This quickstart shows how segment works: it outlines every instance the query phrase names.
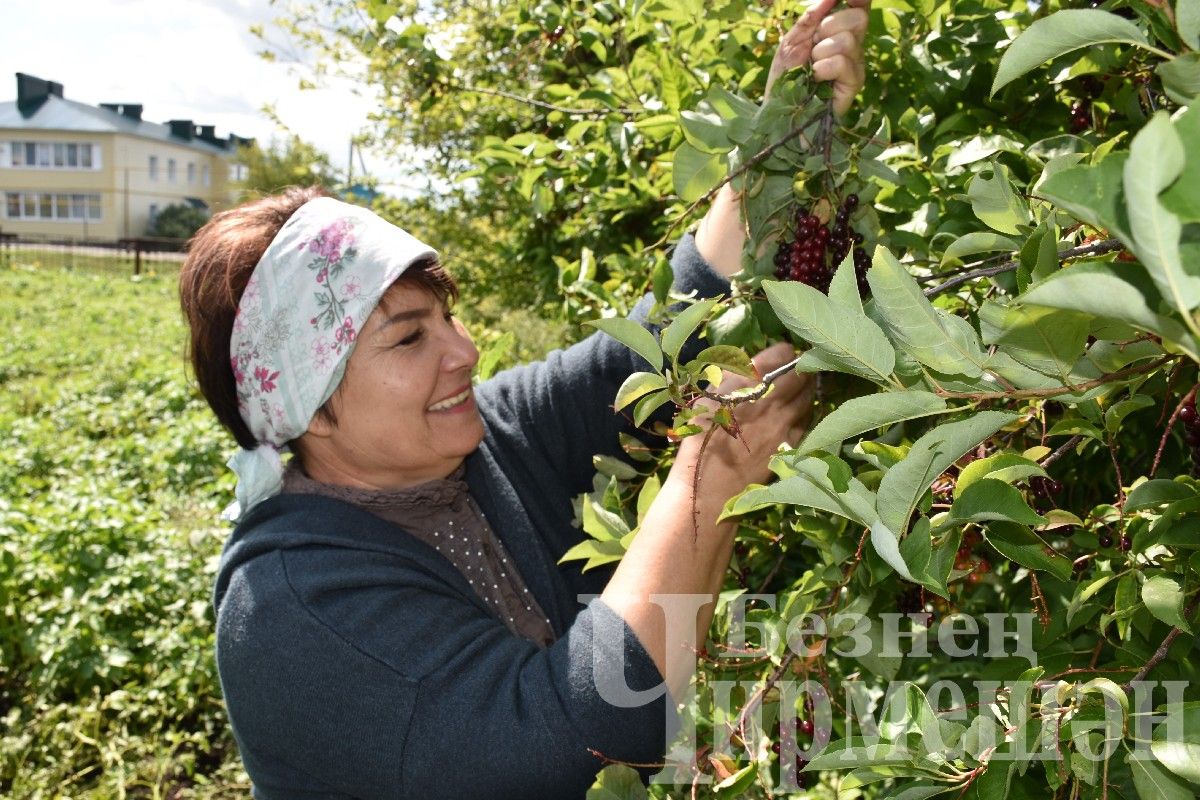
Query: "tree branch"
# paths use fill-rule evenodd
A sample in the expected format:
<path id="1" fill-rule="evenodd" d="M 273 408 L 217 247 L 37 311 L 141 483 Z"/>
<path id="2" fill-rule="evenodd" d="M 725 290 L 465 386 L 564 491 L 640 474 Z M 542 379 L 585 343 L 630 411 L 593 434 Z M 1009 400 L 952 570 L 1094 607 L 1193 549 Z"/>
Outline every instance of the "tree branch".
<path id="1" fill-rule="evenodd" d="M 1164 660 L 1173 642 L 1183 632 L 1178 628 L 1173 627 L 1157 650 L 1141 669 L 1122 688 L 1128 691 L 1132 685 L 1145 679 L 1151 670 Z M 1185 621 L 1190 620 L 1200 603 L 1200 594 L 1197 594 L 1189 604 L 1183 615 Z"/>
<path id="2" fill-rule="evenodd" d="M 502 90 L 478 87 L 472 87 L 450 82 L 443 82 L 441 85 L 449 89 L 504 98 L 545 110 L 564 114 L 570 116 L 595 117 L 601 117 L 613 114 L 619 114 L 629 117 L 637 116 L 641 112 L 633 109 L 624 108 L 612 109 L 586 109 L 565 107 Z"/>
<path id="3" fill-rule="evenodd" d="M 932 297 L 943 291 L 982 277 L 990 277 L 1015 270 L 1020 266 L 1020 260 L 1012 260 L 1002 264 L 978 269 L 972 269 L 924 291 L 925 297 Z M 1123 249 L 1124 245 L 1118 239 L 1108 239 L 1093 244 L 1069 249 L 1058 253 L 1057 257 L 1060 261 L 1081 256 L 1102 254 Z M 946 277 L 942 275 L 936 277 Z"/>
<path id="4" fill-rule="evenodd" d="M 1110 382 L 1146 374 L 1178 358 L 1176 355 L 1168 355 L 1140 367 L 1130 367 L 1077 385 L 1056 387 L 1052 388 L 994 392 L 955 392 L 944 390 L 935 390 L 936 394 L 942 397 L 980 401 L 985 400 L 1016 399 L 1032 399 L 1053 397 L 1064 394 L 1074 394 L 1098 387 Z"/>

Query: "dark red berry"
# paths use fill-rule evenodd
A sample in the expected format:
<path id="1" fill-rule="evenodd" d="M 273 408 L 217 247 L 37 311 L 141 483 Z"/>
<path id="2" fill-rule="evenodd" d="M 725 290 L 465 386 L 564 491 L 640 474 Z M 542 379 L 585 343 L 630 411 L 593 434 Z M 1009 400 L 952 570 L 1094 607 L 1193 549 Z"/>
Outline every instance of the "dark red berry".
<path id="1" fill-rule="evenodd" d="M 1057 480 L 1047 479 L 1044 485 L 1048 493 L 1054 495 L 1060 494 L 1063 490 L 1063 484 Z"/>
<path id="2" fill-rule="evenodd" d="M 1119 549 L 1123 552 L 1129 552 L 1132 548 L 1132 540 L 1129 534 L 1121 534 L 1118 544 Z"/>
<path id="3" fill-rule="evenodd" d="M 814 729 L 814 722 L 810 719 L 802 719 L 799 724 L 800 733 L 806 736 L 812 736 Z"/>
<path id="4" fill-rule="evenodd" d="M 1111 535 L 1107 533 L 1099 535 L 1098 543 L 1101 548 L 1110 548 L 1113 544 L 1113 539 Z"/>
<path id="5" fill-rule="evenodd" d="M 1195 427 L 1198 420 L 1200 420 L 1200 413 L 1198 413 L 1196 405 L 1192 402 L 1184 404 L 1180 409 L 1179 417 L 1186 426 Z"/>
<path id="6" fill-rule="evenodd" d="M 780 753 L 781 747 L 780 742 L 773 742 L 771 745 L 771 750 L 774 754 L 778 755 Z"/>
<path id="7" fill-rule="evenodd" d="M 564 27 L 560 25 L 546 35 L 550 42 L 555 43 L 561 39 L 565 31 Z"/>

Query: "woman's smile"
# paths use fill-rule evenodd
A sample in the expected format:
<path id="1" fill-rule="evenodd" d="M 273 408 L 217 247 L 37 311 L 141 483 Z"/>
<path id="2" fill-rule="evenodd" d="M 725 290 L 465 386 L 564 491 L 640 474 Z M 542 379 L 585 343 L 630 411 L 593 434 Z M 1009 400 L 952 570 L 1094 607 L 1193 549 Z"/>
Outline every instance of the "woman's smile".
<path id="1" fill-rule="evenodd" d="M 472 387 L 469 385 L 456 394 L 432 405 L 427 410 L 431 413 L 460 413 L 474 408 L 473 393 Z"/>

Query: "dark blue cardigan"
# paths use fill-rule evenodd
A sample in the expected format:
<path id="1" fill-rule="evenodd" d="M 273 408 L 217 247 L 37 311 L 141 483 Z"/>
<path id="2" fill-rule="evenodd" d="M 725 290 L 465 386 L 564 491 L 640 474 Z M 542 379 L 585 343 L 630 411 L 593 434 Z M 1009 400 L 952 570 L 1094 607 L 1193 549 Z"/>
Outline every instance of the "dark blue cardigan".
<path id="1" fill-rule="evenodd" d="M 592 487 L 594 453 L 619 455 L 618 432 L 629 429 L 610 404 L 627 374 L 647 367 L 641 358 L 606 335 L 595 334 L 545 360 L 505 371 L 476 388 L 486 433 L 482 445 L 466 459 L 466 479 L 473 494 L 560 638 L 545 651 L 514 635 L 483 605 L 460 572 L 432 548 L 381 519 L 337 500 L 315 496 L 281 495 L 259 504 L 234 530 L 223 551 L 215 588 L 218 669 L 232 727 L 257 798 L 583 798 L 602 764 L 589 748 L 614 759 L 643 763 L 661 760 L 666 745 L 678 729 L 677 711 L 666 695 L 642 707 L 622 708 L 609 704 L 594 687 L 605 669 L 636 691 L 659 686 L 662 678 L 643 646 L 614 611 L 597 598 L 585 607 L 576 597 L 601 593 L 616 565 L 581 572 L 582 562 L 555 563 L 583 534 L 572 525 L 572 498 Z M 690 234 L 681 240 L 673 257 L 676 288 L 711 298 L 730 286 L 703 261 Z M 648 294 L 633 311 L 643 324 L 652 300 Z M 593 660 L 592 639 L 607 650 Z"/>

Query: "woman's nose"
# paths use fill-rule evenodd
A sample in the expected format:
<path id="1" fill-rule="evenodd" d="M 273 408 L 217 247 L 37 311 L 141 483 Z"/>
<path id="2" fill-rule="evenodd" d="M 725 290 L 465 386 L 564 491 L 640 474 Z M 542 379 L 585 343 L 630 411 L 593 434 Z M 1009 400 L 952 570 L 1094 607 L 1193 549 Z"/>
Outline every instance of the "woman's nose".
<path id="1" fill-rule="evenodd" d="M 452 328 L 449 347 L 445 361 L 447 369 L 451 371 L 463 369 L 473 370 L 479 358 L 479 353 L 469 333 L 456 318 L 452 323 Z"/>

